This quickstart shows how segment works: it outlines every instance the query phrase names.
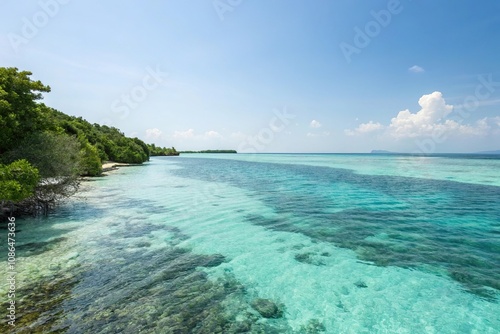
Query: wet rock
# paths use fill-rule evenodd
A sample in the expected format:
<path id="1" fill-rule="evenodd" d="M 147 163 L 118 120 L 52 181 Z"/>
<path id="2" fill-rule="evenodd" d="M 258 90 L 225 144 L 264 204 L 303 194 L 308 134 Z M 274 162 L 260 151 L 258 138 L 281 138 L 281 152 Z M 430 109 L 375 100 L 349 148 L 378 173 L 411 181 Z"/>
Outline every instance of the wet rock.
<path id="1" fill-rule="evenodd" d="M 265 318 L 281 318 L 283 314 L 282 310 L 280 308 L 277 304 L 272 301 L 268 299 L 256 298 L 258 299 L 253 300 L 251 304 L 251 306 Z"/>

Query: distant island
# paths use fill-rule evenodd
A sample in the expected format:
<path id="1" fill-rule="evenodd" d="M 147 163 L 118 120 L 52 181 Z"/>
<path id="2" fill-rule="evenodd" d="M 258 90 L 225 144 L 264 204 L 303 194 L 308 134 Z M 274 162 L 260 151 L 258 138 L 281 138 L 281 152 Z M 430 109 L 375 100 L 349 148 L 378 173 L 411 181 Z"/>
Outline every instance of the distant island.
<path id="1" fill-rule="evenodd" d="M 491 151 L 485 151 L 477 152 L 474 154 L 481 154 L 496 155 L 500 155 L 500 150 L 495 150 Z"/>
<path id="2" fill-rule="evenodd" d="M 147 144 L 149 150 L 150 156 L 179 156 L 179 152 L 177 151 L 176 151 L 175 147 L 170 148 L 162 147 L 158 147 L 154 144 Z"/>
<path id="3" fill-rule="evenodd" d="M 237 151 L 235 150 L 202 150 L 200 151 L 182 151 L 178 152 L 183 154 L 186 153 L 186 154 L 193 153 L 237 153 Z"/>
<path id="4" fill-rule="evenodd" d="M 422 155 L 427 155 L 444 154 L 448 154 L 446 153 L 422 153 L 405 153 L 395 152 L 384 150 L 373 150 L 369 153 L 372 154 L 400 154 L 409 155 L 407 154 L 415 155 L 413 154 Z M 493 150 L 491 151 L 485 151 L 466 153 L 450 153 L 453 154 L 459 154 L 480 155 L 500 155 L 500 150 Z"/>
<path id="5" fill-rule="evenodd" d="M 374 154 L 398 154 L 398 153 L 385 150 L 373 150 L 369 153 Z"/>

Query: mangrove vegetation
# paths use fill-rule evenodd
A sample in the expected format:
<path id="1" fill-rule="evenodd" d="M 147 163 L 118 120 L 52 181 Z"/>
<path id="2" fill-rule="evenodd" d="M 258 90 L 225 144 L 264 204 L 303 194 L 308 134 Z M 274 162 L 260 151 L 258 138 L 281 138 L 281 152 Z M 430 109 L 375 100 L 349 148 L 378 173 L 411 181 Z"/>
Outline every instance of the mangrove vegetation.
<path id="1" fill-rule="evenodd" d="M 138 138 L 128 138 L 118 128 L 97 124 L 92 124 L 81 117 L 75 117 L 63 113 L 42 103 L 43 93 L 50 93 L 51 87 L 31 78 L 32 73 L 28 71 L 21 71 L 16 68 L 0 68 L 0 216 L 8 212 L 17 211 L 31 213 L 45 213 L 62 200 L 74 194 L 78 189 L 82 176 L 99 176 L 102 172 L 102 163 L 106 161 L 139 164 L 149 160 L 150 155 L 178 155 L 174 148 L 163 148 L 147 144 Z"/>

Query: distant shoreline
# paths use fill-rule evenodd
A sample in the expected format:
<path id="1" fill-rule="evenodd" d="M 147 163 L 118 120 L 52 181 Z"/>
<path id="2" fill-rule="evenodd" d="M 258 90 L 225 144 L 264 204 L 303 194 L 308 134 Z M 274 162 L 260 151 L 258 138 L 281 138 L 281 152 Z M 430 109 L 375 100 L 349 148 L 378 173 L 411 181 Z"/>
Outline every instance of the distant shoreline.
<path id="1" fill-rule="evenodd" d="M 443 155 L 454 155 L 452 154 L 459 155 L 500 155 L 500 150 L 488 151 L 473 152 L 463 153 L 433 153 L 417 152 L 411 153 L 399 152 L 395 152 L 384 150 L 373 150 L 368 154 L 395 155 L 429 155 L 429 156 L 442 154 Z"/>
<path id="2" fill-rule="evenodd" d="M 205 153 L 214 154 L 212 153 L 219 154 L 219 153 L 226 154 L 234 154 L 239 153 L 235 150 L 203 150 L 199 151 L 180 151 L 178 152 L 182 154 L 201 153 Z"/>

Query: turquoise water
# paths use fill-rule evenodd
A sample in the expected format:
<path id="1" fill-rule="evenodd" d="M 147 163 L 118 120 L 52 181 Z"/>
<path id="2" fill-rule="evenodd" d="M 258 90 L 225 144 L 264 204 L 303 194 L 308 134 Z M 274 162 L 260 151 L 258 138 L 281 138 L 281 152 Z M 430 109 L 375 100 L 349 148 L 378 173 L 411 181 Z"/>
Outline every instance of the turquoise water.
<path id="1" fill-rule="evenodd" d="M 453 156 L 428 157 L 359 155 L 191 155 L 176 157 L 154 158 L 146 166 L 122 168 L 111 175 L 86 182 L 80 195 L 47 219 L 18 220 L 18 268 L 17 281 L 20 322 L 18 333 L 30 326 L 29 332 L 56 330 L 69 333 L 491 333 L 500 333 L 500 159 Z M 268 305 L 268 313 L 257 305 Z"/>

